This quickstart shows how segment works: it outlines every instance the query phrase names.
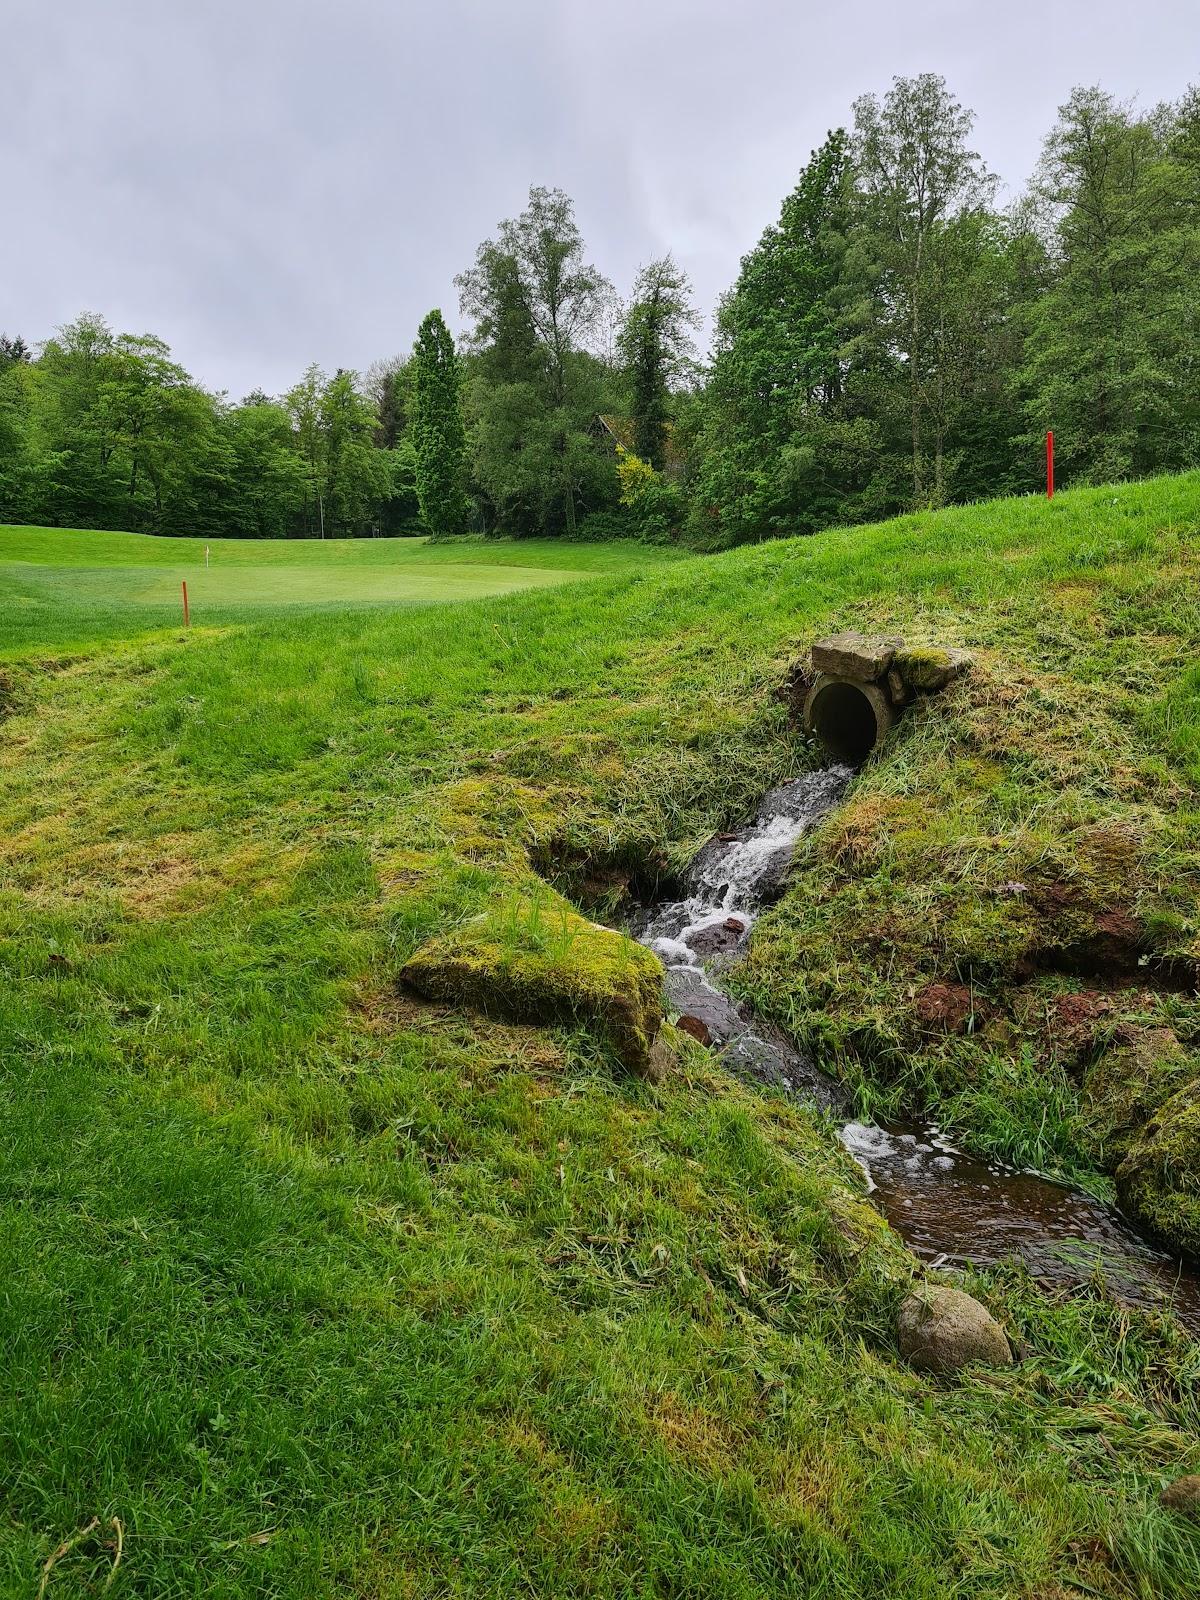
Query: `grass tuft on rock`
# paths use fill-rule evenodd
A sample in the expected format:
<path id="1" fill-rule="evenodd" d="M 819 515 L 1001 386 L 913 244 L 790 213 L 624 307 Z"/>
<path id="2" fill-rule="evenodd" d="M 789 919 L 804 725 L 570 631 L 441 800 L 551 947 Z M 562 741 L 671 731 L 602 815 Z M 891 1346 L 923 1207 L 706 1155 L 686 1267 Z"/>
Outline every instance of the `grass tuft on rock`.
<path id="1" fill-rule="evenodd" d="M 406 962 L 398 975 L 404 985 L 429 999 L 473 1008 L 489 1015 L 545 1024 L 577 1022 L 593 1027 L 612 1047 L 627 1070 L 644 1075 L 651 1072 L 652 1049 L 663 1019 L 661 965 L 652 954 L 623 935 L 591 923 L 545 889 L 511 897 L 444 936 L 422 945 Z"/>

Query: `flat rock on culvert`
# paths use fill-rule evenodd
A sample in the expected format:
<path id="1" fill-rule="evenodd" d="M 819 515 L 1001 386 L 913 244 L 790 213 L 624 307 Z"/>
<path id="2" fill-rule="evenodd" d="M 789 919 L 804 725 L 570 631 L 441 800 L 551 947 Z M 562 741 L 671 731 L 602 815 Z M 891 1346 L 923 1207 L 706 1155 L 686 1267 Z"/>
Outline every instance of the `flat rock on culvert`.
<path id="1" fill-rule="evenodd" d="M 812 647 L 812 666 L 818 673 L 865 682 L 875 682 L 886 674 L 903 640 L 893 636 L 868 636 L 856 630 L 848 630 L 815 642 Z"/>
<path id="2" fill-rule="evenodd" d="M 898 1320 L 899 1350 L 912 1367 L 941 1376 L 953 1376 L 972 1363 L 1011 1367 L 1013 1356 L 1005 1330 L 975 1298 L 954 1288 L 925 1286 L 909 1295 L 901 1305 Z"/>
<path id="3" fill-rule="evenodd" d="M 1200 1520 L 1200 1474 L 1190 1474 L 1174 1481 L 1163 1490 L 1160 1503 L 1167 1509 L 1196 1518 Z"/>

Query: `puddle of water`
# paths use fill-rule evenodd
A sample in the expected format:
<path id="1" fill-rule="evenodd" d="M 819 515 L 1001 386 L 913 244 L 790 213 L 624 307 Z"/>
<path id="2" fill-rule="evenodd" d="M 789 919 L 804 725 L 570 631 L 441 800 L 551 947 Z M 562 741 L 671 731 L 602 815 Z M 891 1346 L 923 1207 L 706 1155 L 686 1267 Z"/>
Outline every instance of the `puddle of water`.
<path id="1" fill-rule="evenodd" d="M 983 1161 L 959 1151 L 929 1122 L 867 1124 L 852 1119 L 842 1091 L 781 1033 L 755 1017 L 719 988 L 719 970 L 743 950 L 760 909 L 780 894 L 797 840 L 839 802 L 854 773 L 837 765 L 782 785 L 766 794 L 752 824 L 709 840 L 688 869 L 683 898 L 652 907 L 631 931 L 663 960 L 669 1002 L 689 1032 L 721 1051 L 722 1060 L 740 1074 L 802 1096 L 843 1119 L 839 1137 L 866 1173 L 872 1200 L 916 1254 L 936 1265 L 991 1265 L 1019 1256 L 1037 1279 L 1052 1284 L 1080 1284 L 1102 1275 L 1113 1295 L 1130 1303 L 1149 1307 L 1168 1301 L 1184 1326 L 1200 1335 L 1200 1273 L 1149 1243 L 1122 1214 L 1082 1193 L 1037 1175 Z"/>

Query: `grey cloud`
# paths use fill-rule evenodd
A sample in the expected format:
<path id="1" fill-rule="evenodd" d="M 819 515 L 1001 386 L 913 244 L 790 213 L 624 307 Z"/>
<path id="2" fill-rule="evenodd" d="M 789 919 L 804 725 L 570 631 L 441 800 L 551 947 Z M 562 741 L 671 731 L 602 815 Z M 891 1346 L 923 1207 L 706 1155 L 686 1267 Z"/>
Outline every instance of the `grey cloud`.
<path id="1" fill-rule="evenodd" d="M 853 0 L 840 6 L 704 0 L 509 0 L 444 0 L 439 4 L 292 1 L 0 0 L 0 52 L 6 64 L 0 143 L 7 239 L 0 255 L 0 327 L 36 339 L 85 308 L 103 311 L 118 328 L 161 332 L 182 362 L 212 387 L 283 389 L 309 361 L 359 367 L 409 345 L 419 319 L 432 304 L 456 312 L 452 279 L 501 217 L 519 210 L 530 182 L 557 183 L 573 195 L 592 258 L 625 290 L 639 263 L 670 247 L 692 274 L 703 309 L 710 309 L 826 129 L 847 120 L 856 94 L 885 90 L 893 74 L 936 69 L 977 113 L 976 146 L 1014 190 L 1024 185 L 1056 109 L 1075 83 L 1100 81 L 1122 97 L 1175 98 L 1198 73 L 1194 0 L 1150 0 L 1133 11 L 1121 0 L 1016 0 L 1011 5 Z"/>

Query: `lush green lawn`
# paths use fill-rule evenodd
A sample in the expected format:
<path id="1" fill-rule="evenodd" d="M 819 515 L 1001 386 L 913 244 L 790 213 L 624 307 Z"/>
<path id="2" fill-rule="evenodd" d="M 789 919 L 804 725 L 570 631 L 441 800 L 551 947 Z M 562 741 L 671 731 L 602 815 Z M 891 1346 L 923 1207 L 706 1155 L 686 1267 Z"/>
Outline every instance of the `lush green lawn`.
<path id="1" fill-rule="evenodd" d="M 553 584 L 584 576 L 651 566 L 673 559 L 671 552 L 636 550 L 630 545 L 566 545 L 560 542 L 457 540 L 439 544 L 422 539 L 272 541 L 198 540 L 118 533 L 0 526 L 0 655 L 178 626 L 182 619 L 182 583 L 187 583 L 193 626 L 223 625 L 272 610 L 414 605 L 465 600 Z"/>
<path id="2" fill-rule="evenodd" d="M 627 1077 L 587 1026 L 515 1026 L 406 996 L 396 974 L 416 949 L 491 918 L 514 949 L 586 961 L 590 936 L 558 940 L 568 909 L 543 879 L 609 916 L 630 867 L 684 859 L 709 829 L 737 820 L 768 784 L 812 761 L 772 691 L 814 633 L 852 622 L 975 647 L 976 674 L 913 712 L 800 859 L 797 886 L 761 928 L 739 982 L 871 1099 L 927 1099 L 973 1140 L 1100 1176 L 1108 1168 L 1087 1071 L 1142 1035 L 1172 1033 L 1182 1054 L 1140 1092 L 1166 1094 L 1198 1071 L 1195 996 L 1126 978 L 1085 1061 L 1062 1054 L 1044 1018 L 1095 979 L 1053 961 L 1098 914 L 1135 918 L 1150 963 L 1196 952 L 1200 476 L 966 509 L 670 564 L 633 552 L 548 550 L 545 561 L 616 562 L 592 581 L 425 609 L 238 612 L 239 626 L 122 640 L 32 627 L 0 677 L 0 1256 L 1 1588 L 28 1597 L 60 1542 L 100 1519 L 50 1570 L 48 1596 L 100 1594 L 124 1545 L 109 1595 L 760 1597 L 1191 1597 L 1200 1590 L 1198 1530 L 1159 1509 L 1160 1486 L 1200 1464 L 1200 1350 L 1167 1318 L 1125 1313 L 1101 1291 L 1048 1299 L 1013 1268 L 974 1284 L 1022 1342 L 1019 1366 L 942 1387 L 906 1369 L 894 1349 L 894 1308 L 917 1268 L 871 1212 L 829 1130 L 802 1110 L 738 1086 L 689 1044 L 659 1087 Z M 967 983 L 987 1026 L 952 1038 L 923 1030 L 917 999 L 932 980 Z M 1185 1231 L 1200 1165 L 1182 1161 L 1167 1223 Z M 413 566 L 460 556 L 413 547 Z"/>

